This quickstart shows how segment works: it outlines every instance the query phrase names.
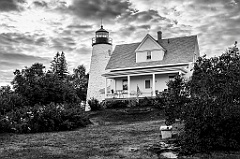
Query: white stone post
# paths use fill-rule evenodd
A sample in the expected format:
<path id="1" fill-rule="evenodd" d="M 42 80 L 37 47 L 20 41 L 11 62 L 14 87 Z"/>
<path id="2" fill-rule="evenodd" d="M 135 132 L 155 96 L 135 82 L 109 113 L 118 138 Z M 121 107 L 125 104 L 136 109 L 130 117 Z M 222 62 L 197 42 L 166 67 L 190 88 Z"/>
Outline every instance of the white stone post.
<path id="1" fill-rule="evenodd" d="M 156 83 L 155 78 L 155 73 L 152 74 L 153 79 L 152 77 L 153 83 L 152 87 L 153 95 L 154 96 L 156 96 L 156 90 L 155 92 L 156 88 L 156 84 L 155 81 Z"/>
<path id="2" fill-rule="evenodd" d="M 127 78 L 128 82 L 128 97 L 129 99 L 131 95 L 130 94 L 130 76 L 128 74 Z"/>

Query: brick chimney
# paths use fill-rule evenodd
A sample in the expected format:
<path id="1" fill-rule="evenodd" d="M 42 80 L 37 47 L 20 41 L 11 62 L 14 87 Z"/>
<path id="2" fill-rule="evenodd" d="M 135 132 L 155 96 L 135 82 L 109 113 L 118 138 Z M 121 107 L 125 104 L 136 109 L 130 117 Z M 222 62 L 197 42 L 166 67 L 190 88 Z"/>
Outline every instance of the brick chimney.
<path id="1" fill-rule="evenodd" d="M 158 42 L 158 43 L 162 43 L 162 32 L 160 31 L 157 32 L 157 36 L 158 40 L 157 38 Z"/>

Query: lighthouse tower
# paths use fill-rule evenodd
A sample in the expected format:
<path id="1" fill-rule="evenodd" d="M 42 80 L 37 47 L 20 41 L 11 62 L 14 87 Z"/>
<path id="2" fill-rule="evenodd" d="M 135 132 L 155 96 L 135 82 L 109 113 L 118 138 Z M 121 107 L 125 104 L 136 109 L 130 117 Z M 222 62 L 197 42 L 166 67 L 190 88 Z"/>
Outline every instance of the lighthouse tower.
<path id="1" fill-rule="evenodd" d="M 92 52 L 90 68 L 88 85 L 87 96 L 87 100 L 94 98 L 100 101 L 101 101 L 105 98 L 105 94 L 106 80 L 102 75 L 102 74 L 106 73 L 105 68 L 110 58 L 112 50 L 112 41 L 109 37 L 109 32 L 104 29 L 102 25 L 101 24 L 101 28 L 95 32 L 95 36 L 92 40 L 92 48 L 93 46 Z"/>

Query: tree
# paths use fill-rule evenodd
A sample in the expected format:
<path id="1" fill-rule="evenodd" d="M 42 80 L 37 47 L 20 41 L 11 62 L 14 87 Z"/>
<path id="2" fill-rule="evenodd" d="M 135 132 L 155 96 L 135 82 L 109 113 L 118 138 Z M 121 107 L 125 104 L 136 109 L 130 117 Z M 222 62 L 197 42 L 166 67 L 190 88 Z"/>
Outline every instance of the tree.
<path id="1" fill-rule="evenodd" d="M 240 117 L 240 61 L 239 49 L 237 47 L 237 43 L 235 42 L 234 46 L 229 48 L 223 54 L 218 57 L 207 58 L 206 56 L 200 57 L 195 64 L 192 79 L 188 84 L 191 94 L 191 101 L 185 105 L 181 113 L 185 124 L 184 133 L 181 140 L 183 153 L 189 153 L 206 152 L 224 150 L 230 151 L 231 150 L 240 150 L 240 127 L 239 123 Z"/>
<path id="2" fill-rule="evenodd" d="M 73 81 L 74 88 L 77 92 L 77 94 L 80 99 L 85 101 L 86 99 L 87 90 L 88 82 L 88 75 L 86 73 L 86 69 L 84 65 L 79 65 L 77 68 L 73 69 L 72 81 Z"/>
<path id="3" fill-rule="evenodd" d="M 65 56 L 64 52 L 62 52 L 59 61 L 60 59 L 59 68 L 59 76 L 62 80 L 65 76 L 66 78 L 67 73 L 68 73 L 67 69 L 67 65 Z"/>
<path id="4" fill-rule="evenodd" d="M 192 96 L 199 97 L 203 99 L 214 99 L 219 98 L 232 100 L 239 97 L 240 81 L 239 83 L 240 75 L 240 61 L 239 50 L 237 47 L 237 43 L 235 42 L 234 46 L 229 48 L 222 55 L 218 57 L 206 58 L 206 56 L 200 57 L 197 62 L 194 66 L 194 70 L 193 74 L 192 79 L 189 84 L 191 90 Z"/>
<path id="5" fill-rule="evenodd" d="M 59 65 L 60 61 L 60 55 L 58 51 L 55 56 L 54 57 L 54 58 L 51 62 L 51 67 L 50 68 L 53 73 L 58 73 L 59 71 L 59 67 L 60 63 Z"/>
<path id="6" fill-rule="evenodd" d="M 10 87 L 11 86 L 1 86 L 0 89 L 0 116 L 5 114 L 6 113 L 15 109 L 18 108 L 25 106 L 26 103 L 27 105 L 27 102 L 25 98 L 18 94 L 13 91 Z"/>
<path id="7" fill-rule="evenodd" d="M 42 103 L 44 94 L 42 87 L 39 85 L 39 81 L 45 76 L 44 70 L 45 68 L 46 67 L 42 65 L 44 64 L 36 63 L 29 68 L 25 67 L 26 68 L 21 70 L 16 70 L 14 73 L 15 76 L 12 82 L 15 92 L 27 98 L 32 104 L 37 103 Z"/>
<path id="8" fill-rule="evenodd" d="M 51 63 L 51 71 L 59 76 L 60 79 L 64 79 L 66 76 L 68 72 L 67 69 L 67 65 L 65 55 L 63 51 L 60 56 L 59 52 L 58 51 L 54 58 L 52 62 Z"/>

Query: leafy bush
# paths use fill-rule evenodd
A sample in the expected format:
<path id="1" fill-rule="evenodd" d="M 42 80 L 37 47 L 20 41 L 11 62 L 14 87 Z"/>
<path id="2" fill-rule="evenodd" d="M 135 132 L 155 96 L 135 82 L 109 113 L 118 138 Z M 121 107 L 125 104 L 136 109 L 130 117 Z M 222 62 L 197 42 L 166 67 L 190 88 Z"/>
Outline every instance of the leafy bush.
<path id="1" fill-rule="evenodd" d="M 105 105 L 106 108 L 111 109 L 118 109 L 132 107 L 154 107 L 159 109 L 163 109 L 165 100 L 165 97 L 160 97 L 152 98 L 144 97 L 143 99 L 139 99 L 138 101 L 135 99 L 124 100 L 120 100 L 106 101 L 104 105 Z"/>
<path id="2" fill-rule="evenodd" d="M 93 98 L 92 97 L 89 101 L 88 99 L 88 105 L 90 106 L 91 110 L 92 111 L 96 111 L 101 110 L 104 108 L 102 106 L 97 99 Z"/>
<path id="3" fill-rule="evenodd" d="M 175 122 L 175 119 L 182 119 L 183 113 L 182 115 L 183 110 L 182 110 L 185 104 L 190 102 L 190 99 L 186 90 L 187 84 L 183 77 L 182 77 L 178 75 L 172 80 L 167 83 L 168 88 L 168 92 L 164 93 L 162 96 L 162 102 L 164 105 L 165 114 L 166 118 L 166 124 L 169 125 L 170 125 Z"/>
<path id="4" fill-rule="evenodd" d="M 73 107 L 71 108 L 68 106 L 58 104 L 54 104 L 52 103 L 45 106 L 37 105 L 33 107 L 28 107 L 20 108 L 14 111 L 10 112 L 5 115 L 1 117 L 0 123 L 0 127 L 3 133 L 4 132 L 29 133 L 41 132 L 58 131 L 72 130 L 81 127 L 83 127 L 90 123 L 90 122 L 87 116 L 85 115 L 83 110 L 78 107 Z"/>
<path id="5" fill-rule="evenodd" d="M 225 53 L 218 57 L 210 58 L 209 59 L 204 56 L 199 58 L 195 64 L 193 75 L 190 81 L 186 83 L 177 80 L 170 85 L 169 99 L 166 107 L 169 114 L 166 115 L 174 118 L 179 117 L 184 121 L 184 133 L 182 134 L 180 142 L 182 146 L 181 151 L 182 154 L 189 154 L 201 152 L 209 152 L 217 150 L 222 150 L 226 151 L 235 150 L 240 150 L 240 127 L 239 123 L 240 117 L 240 72 L 240 58 L 239 51 L 236 45 Z M 183 90 L 189 90 L 185 92 L 190 92 L 190 99 L 188 94 L 182 94 Z"/>
<path id="6" fill-rule="evenodd" d="M 18 108 L 23 107 L 26 105 L 28 105 L 28 101 L 24 97 L 19 94 L 18 94 L 11 90 L 10 86 L 1 86 L 0 89 L 0 114 L 4 115 L 6 113 L 10 111 Z"/>
<path id="7" fill-rule="evenodd" d="M 134 105 L 133 104 L 135 103 L 129 103 L 129 101 L 125 100 L 117 100 L 113 101 L 106 101 L 106 108 L 110 109 L 114 109 L 127 108 L 129 105 L 130 104 Z"/>
<path id="8" fill-rule="evenodd" d="M 240 137 L 239 139 L 240 131 L 240 126 L 238 121 L 240 120 L 240 105 L 235 103 L 221 103 L 221 101 L 208 99 L 209 100 L 204 100 L 197 98 L 193 99 L 192 98 L 192 102 L 186 105 L 183 111 L 185 115 L 184 119 L 185 127 L 185 132 L 182 137 L 180 141 L 182 145 L 182 151 L 181 153 L 185 154 L 189 154 L 201 152 L 206 152 L 222 150 L 229 151 L 236 150 L 240 150 Z"/>

